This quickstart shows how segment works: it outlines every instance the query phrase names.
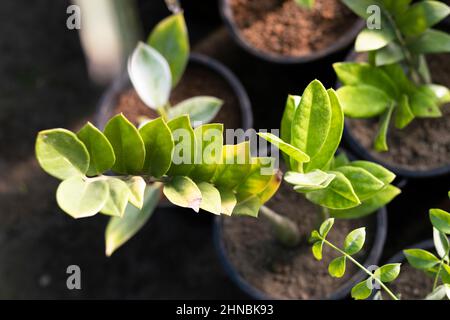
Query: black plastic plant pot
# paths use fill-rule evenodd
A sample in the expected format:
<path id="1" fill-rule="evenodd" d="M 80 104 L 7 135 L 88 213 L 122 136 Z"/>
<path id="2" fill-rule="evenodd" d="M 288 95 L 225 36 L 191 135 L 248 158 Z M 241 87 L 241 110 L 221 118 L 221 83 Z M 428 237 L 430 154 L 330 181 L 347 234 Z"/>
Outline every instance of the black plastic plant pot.
<path id="1" fill-rule="evenodd" d="M 322 59 L 341 51 L 350 46 L 358 34 L 362 29 L 366 23 L 361 19 L 357 19 L 350 29 L 340 37 L 331 45 L 321 50 L 316 51 L 312 53 L 299 56 L 284 56 L 276 54 L 267 53 L 257 49 L 245 40 L 235 22 L 233 16 L 232 10 L 230 6 L 230 0 L 219 0 L 219 10 L 223 20 L 233 39 L 241 48 L 260 59 L 264 60 L 270 63 L 290 65 L 308 63 Z"/>
<path id="2" fill-rule="evenodd" d="M 243 292 L 250 298 L 257 300 L 275 300 L 275 298 L 268 295 L 252 285 L 240 274 L 229 258 L 227 252 L 223 238 L 223 218 L 216 216 L 213 229 L 214 244 L 220 261 L 223 268 L 229 277 L 242 292 Z M 383 251 L 387 233 L 387 209 L 384 207 L 379 210 L 373 216 L 375 227 L 374 242 L 368 253 L 364 262 L 365 266 L 377 265 Z M 325 297 L 317 297 L 317 299 L 326 300 L 341 300 L 348 297 L 353 286 L 364 279 L 365 275 L 364 271 L 358 271 L 345 283 L 332 293 Z"/>
<path id="3" fill-rule="evenodd" d="M 227 83 L 237 99 L 240 111 L 240 118 L 241 120 L 240 127 L 245 130 L 252 128 L 253 124 L 253 115 L 250 101 L 246 91 L 237 77 L 225 66 L 216 60 L 200 54 L 191 53 L 187 68 L 194 66 L 200 66 L 206 69 L 212 70 L 215 73 Z M 102 96 L 98 105 L 94 121 L 99 128 L 103 129 L 107 122 L 114 114 L 114 109 L 116 106 L 120 95 L 132 86 L 127 71 L 121 77 L 117 78 Z M 203 85 L 208 86 L 207 81 Z"/>

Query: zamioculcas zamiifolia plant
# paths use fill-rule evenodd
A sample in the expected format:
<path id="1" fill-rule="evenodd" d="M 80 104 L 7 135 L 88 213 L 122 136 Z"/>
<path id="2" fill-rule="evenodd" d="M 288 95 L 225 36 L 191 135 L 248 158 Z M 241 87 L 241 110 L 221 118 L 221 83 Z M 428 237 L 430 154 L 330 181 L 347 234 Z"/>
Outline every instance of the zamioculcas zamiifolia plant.
<path id="1" fill-rule="evenodd" d="M 380 117 L 379 130 L 374 142 L 374 149 L 381 152 L 389 149 L 385 138 L 392 118 L 397 129 L 405 128 L 414 118 L 434 118 L 442 116 L 441 105 L 450 102 L 450 90 L 444 86 L 433 84 L 425 57 L 426 54 L 450 52 L 450 34 L 430 28 L 450 14 L 450 9 L 446 4 L 436 1 L 421 1 L 411 4 L 411 0 L 343 0 L 344 3 L 358 15 L 368 20 L 368 26 L 356 37 L 355 52 L 368 53 L 368 63 L 353 62 L 333 64 L 335 71 L 343 86 L 337 92 L 343 107 L 345 115 L 351 118 L 365 118 Z"/>
<path id="2" fill-rule="evenodd" d="M 380 165 L 366 161 L 350 161 L 343 153 L 335 157 L 343 133 L 344 119 L 342 108 L 336 93 L 333 89 L 326 90 L 320 82 L 316 80 L 309 84 L 301 96 L 289 96 L 286 105 L 281 125 L 280 137 L 267 133 L 259 132 L 259 136 L 267 140 L 276 146 L 282 151 L 288 171 L 284 176 L 284 180 L 293 186 L 294 190 L 305 195 L 307 199 L 320 207 L 320 223 L 330 216 L 338 218 L 358 218 L 371 214 L 388 203 L 401 192 L 390 183 L 396 178 L 394 174 Z M 261 212 L 271 210 L 263 207 Z M 300 237 L 289 237 L 298 241 Z"/>
<path id="3" fill-rule="evenodd" d="M 189 56 L 189 40 L 183 13 L 178 12 L 161 21 L 150 34 L 146 43 L 140 42 L 130 57 L 128 63 L 128 73 L 135 90 L 141 99 L 148 107 L 157 111 L 166 121 L 187 113 L 195 126 L 201 123 L 208 123 L 216 116 L 223 103 L 220 99 L 208 96 L 200 96 L 187 99 L 174 106 L 170 106 L 169 99 L 171 91 L 179 82 L 185 70 Z"/>
<path id="4" fill-rule="evenodd" d="M 106 229 L 106 254 L 110 255 L 138 231 L 150 217 L 161 197 L 161 187 L 166 198 L 176 206 L 192 208 L 197 212 L 201 209 L 216 214 L 257 216 L 260 206 L 272 197 L 278 188 L 281 179 L 277 170 L 273 169 L 273 159 L 266 157 L 254 158 L 250 156 L 248 142 L 235 145 L 223 145 L 223 124 L 205 124 L 192 129 L 188 114 L 167 121 L 162 117 L 151 120 L 138 129 L 120 113 L 108 121 L 103 133 L 88 122 L 79 132 L 74 133 L 64 129 L 54 129 L 42 131 L 38 134 L 36 145 L 36 156 L 41 167 L 49 174 L 62 180 L 56 192 L 56 200 L 61 209 L 74 218 L 80 218 L 94 216 L 99 212 L 112 217 Z"/>

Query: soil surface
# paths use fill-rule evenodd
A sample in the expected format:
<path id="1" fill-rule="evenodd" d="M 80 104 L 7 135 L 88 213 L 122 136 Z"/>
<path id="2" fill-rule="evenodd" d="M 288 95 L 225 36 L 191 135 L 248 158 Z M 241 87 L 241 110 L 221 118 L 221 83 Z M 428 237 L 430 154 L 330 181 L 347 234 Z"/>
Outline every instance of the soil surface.
<path id="1" fill-rule="evenodd" d="M 378 131 L 379 125 L 378 119 L 347 119 L 347 124 L 356 140 L 371 152 L 372 156 L 389 164 L 412 170 L 428 170 L 444 166 L 450 164 L 450 103 L 441 107 L 443 116 L 439 118 L 420 119 L 416 118 L 405 128 L 401 130 L 395 128 L 392 121 L 389 129 L 387 142 L 390 151 L 381 153 L 373 151 L 373 141 Z M 429 65 L 433 78 L 433 82 L 450 87 L 450 55 L 434 55 L 429 57 Z"/>
<path id="2" fill-rule="evenodd" d="M 213 96 L 222 99 L 224 103 L 218 114 L 212 122 L 224 123 L 225 128 L 233 129 L 242 127 L 241 114 L 239 101 L 229 84 L 220 76 L 215 72 L 197 64 L 189 64 L 180 82 L 175 88 L 171 94 L 170 101 L 172 106 L 186 99 L 197 96 L 204 95 Z M 145 105 L 139 97 L 134 89 L 131 88 L 120 94 L 117 105 L 114 110 L 113 114 L 122 112 L 130 121 L 137 125 L 140 121 L 138 120 L 143 116 L 150 118 L 159 117 L 156 112 Z"/>
<path id="3" fill-rule="evenodd" d="M 325 49 L 333 44 L 349 30 L 357 20 L 356 16 L 338 0 L 317 0 L 313 9 L 302 8 L 292 0 L 229 0 L 234 20 L 241 33 L 242 37 L 253 47 L 264 52 L 282 56 L 302 56 Z"/>
<path id="4" fill-rule="evenodd" d="M 283 183 L 278 192 L 267 204 L 268 207 L 292 219 L 297 225 L 304 238 L 296 248 L 286 248 L 277 243 L 273 236 L 269 223 L 263 218 L 258 219 L 243 217 L 223 218 L 224 241 L 228 256 L 233 264 L 246 281 L 270 297 L 278 299 L 319 299 L 327 297 L 335 291 L 354 275 L 357 270 L 355 266 L 349 262 L 344 277 L 340 279 L 332 278 L 327 272 L 328 264 L 337 256 L 336 252 L 325 246 L 323 251 L 324 256 L 322 261 L 316 261 L 311 252 L 311 246 L 307 241 L 312 230 L 317 228 L 319 208 L 307 201 L 304 196 L 292 190 L 290 185 Z M 345 237 L 350 231 L 363 226 L 367 227 L 367 241 L 362 251 L 355 256 L 359 261 L 363 262 L 373 242 L 374 227 L 373 220 L 369 218 L 357 220 L 337 220 L 327 239 L 341 248 Z"/>

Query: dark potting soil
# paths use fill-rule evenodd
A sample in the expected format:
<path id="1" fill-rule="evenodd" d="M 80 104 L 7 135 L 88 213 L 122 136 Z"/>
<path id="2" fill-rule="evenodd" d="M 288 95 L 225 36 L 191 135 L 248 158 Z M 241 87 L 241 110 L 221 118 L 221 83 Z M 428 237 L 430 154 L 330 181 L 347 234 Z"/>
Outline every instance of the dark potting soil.
<path id="1" fill-rule="evenodd" d="M 343 278 L 339 279 L 333 278 L 328 274 L 327 268 L 332 259 L 337 257 L 336 252 L 325 246 L 323 251 L 324 255 L 322 261 L 316 261 L 312 254 L 311 246 L 307 241 L 312 230 L 316 228 L 319 220 L 318 212 L 319 208 L 308 201 L 300 194 L 293 191 L 290 185 L 283 183 L 275 196 L 266 205 L 270 208 L 292 219 L 297 225 L 304 238 L 296 248 L 286 248 L 277 243 L 273 236 L 269 223 L 263 218 L 256 219 L 248 217 L 242 217 L 224 218 L 223 227 L 225 247 L 229 258 L 238 271 L 247 282 L 261 291 L 271 298 L 284 299 L 318 299 L 327 297 L 341 286 L 354 275 L 357 270 L 355 266 L 348 261 L 347 270 Z M 351 230 L 367 225 L 367 241 L 362 251 L 355 257 L 362 262 L 373 242 L 374 224 L 370 223 L 370 218 L 357 220 L 336 220 L 333 228 L 327 238 L 341 248 L 345 237 Z"/>
<path id="2" fill-rule="evenodd" d="M 441 107 L 443 116 L 439 118 L 421 119 L 414 119 L 406 128 L 399 130 L 394 127 L 392 120 L 388 133 L 388 143 L 389 151 L 380 153 L 373 150 L 373 143 L 379 127 L 378 119 L 348 119 L 347 124 L 351 130 L 352 134 L 362 146 L 371 152 L 372 156 L 389 164 L 412 170 L 428 170 L 450 164 L 450 103 Z M 450 87 L 450 55 L 439 54 L 430 56 L 428 60 L 434 83 L 440 84 Z"/>
<path id="3" fill-rule="evenodd" d="M 235 22 L 245 40 L 253 47 L 264 52 L 284 56 L 300 56 L 324 49 L 333 44 L 349 30 L 357 20 L 356 16 L 338 0 L 317 0 L 312 10 L 301 8 L 292 0 L 229 0 Z"/>
<path id="4" fill-rule="evenodd" d="M 172 106 L 186 99 L 197 96 L 204 95 L 213 96 L 222 99 L 224 103 L 218 114 L 212 122 L 224 123 L 225 128 L 235 129 L 241 127 L 241 112 L 238 99 L 229 84 L 220 76 L 215 72 L 204 67 L 196 65 L 189 65 L 180 81 L 171 94 L 170 101 Z M 145 105 L 139 97 L 133 87 L 120 94 L 117 105 L 114 110 L 114 114 L 122 112 L 130 121 L 137 125 L 140 117 L 144 116 L 150 118 L 159 117 L 156 112 Z"/>

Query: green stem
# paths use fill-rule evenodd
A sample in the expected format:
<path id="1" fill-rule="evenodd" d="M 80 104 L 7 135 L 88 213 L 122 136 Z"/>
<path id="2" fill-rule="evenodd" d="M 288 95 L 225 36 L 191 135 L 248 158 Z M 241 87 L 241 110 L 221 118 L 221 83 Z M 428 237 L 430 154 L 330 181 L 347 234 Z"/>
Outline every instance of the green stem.
<path id="1" fill-rule="evenodd" d="M 277 239 L 281 244 L 287 247 L 293 247 L 299 244 L 301 239 L 301 235 L 299 230 L 297 226 L 293 221 L 286 217 L 280 215 L 266 206 L 262 206 L 259 211 L 261 216 L 265 217 L 267 221 L 271 224 Z"/>
<path id="2" fill-rule="evenodd" d="M 349 260 L 351 261 L 358 267 L 362 270 L 379 284 L 393 300 L 399 300 L 396 296 L 381 280 L 376 277 L 374 277 L 372 272 L 371 272 L 351 256 L 349 255 L 344 251 L 334 245 L 327 240 L 323 238 L 321 238 L 325 244 L 326 243 L 329 246 L 343 255 Z"/>
<path id="3" fill-rule="evenodd" d="M 159 107 L 157 110 L 157 111 L 162 118 L 166 121 L 170 118 L 168 118 L 168 113 L 169 105 L 167 104 L 162 107 Z"/>
<path id="4" fill-rule="evenodd" d="M 444 260 L 441 260 L 439 266 L 439 267 L 434 280 L 432 292 L 433 291 L 436 289 L 439 279 L 439 276 L 442 269 L 443 261 Z"/>

